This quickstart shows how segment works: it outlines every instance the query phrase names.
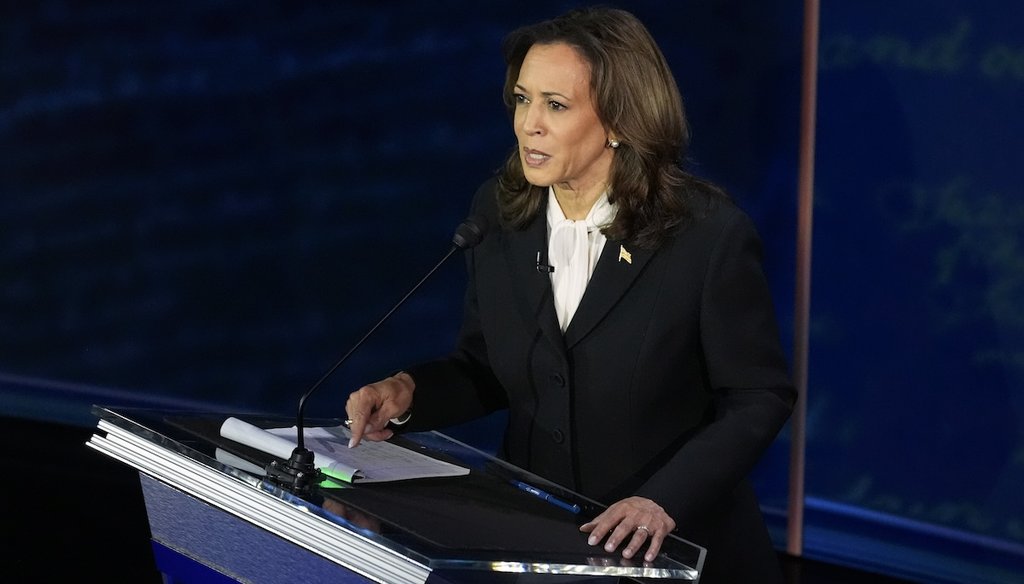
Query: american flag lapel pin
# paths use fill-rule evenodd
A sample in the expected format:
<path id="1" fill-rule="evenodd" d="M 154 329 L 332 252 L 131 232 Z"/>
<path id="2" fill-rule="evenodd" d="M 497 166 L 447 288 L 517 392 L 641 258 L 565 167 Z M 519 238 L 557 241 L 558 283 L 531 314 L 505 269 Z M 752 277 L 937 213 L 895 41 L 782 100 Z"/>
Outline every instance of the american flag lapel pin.
<path id="1" fill-rule="evenodd" d="M 618 259 L 620 262 L 624 260 L 631 265 L 632 261 L 631 253 L 626 250 L 624 246 L 620 245 L 620 249 Z"/>

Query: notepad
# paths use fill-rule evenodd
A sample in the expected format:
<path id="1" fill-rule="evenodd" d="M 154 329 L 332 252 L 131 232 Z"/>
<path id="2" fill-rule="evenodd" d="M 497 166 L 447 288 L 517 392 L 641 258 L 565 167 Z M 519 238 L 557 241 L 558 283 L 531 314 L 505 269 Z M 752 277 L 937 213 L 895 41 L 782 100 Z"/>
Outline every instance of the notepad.
<path id="1" fill-rule="evenodd" d="M 464 476 L 470 472 L 467 468 L 434 458 L 406 447 L 386 441 L 377 442 L 364 440 L 355 448 L 347 447 L 351 432 L 344 426 L 304 428 L 303 438 L 305 447 L 314 453 L 314 465 L 324 474 L 336 480 L 346 483 L 375 483 L 427 478 Z M 297 427 L 285 428 L 263 429 L 237 418 L 230 417 L 222 424 L 220 432 L 223 437 L 267 453 L 281 459 L 288 459 L 296 446 Z"/>

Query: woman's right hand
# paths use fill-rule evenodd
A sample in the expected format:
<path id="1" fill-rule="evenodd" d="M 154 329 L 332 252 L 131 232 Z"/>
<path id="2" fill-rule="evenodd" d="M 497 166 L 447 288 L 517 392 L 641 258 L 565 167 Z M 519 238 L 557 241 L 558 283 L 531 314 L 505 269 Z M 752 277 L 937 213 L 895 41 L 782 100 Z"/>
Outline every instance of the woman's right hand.
<path id="1" fill-rule="evenodd" d="M 407 413 L 411 408 L 415 383 L 413 379 L 408 373 L 400 372 L 391 377 L 366 385 L 349 395 L 346 408 L 351 434 L 349 448 L 356 447 L 363 438 L 373 441 L 387 440 L 395 434 L 388 426 L 390 419 L 400 417 Z"/>

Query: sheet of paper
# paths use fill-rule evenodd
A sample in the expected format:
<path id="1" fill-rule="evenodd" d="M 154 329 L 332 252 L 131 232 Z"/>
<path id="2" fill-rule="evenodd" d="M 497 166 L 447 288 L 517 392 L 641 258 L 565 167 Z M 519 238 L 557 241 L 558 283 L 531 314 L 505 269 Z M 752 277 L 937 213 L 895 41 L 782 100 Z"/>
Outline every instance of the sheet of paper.
<path id="1" fill-rule="evenodd" d="M 338 468 L 329 465 L 320 469 L 332 477 L 337 470 L 356 469 L 353 482 L 362 483 L 385 482 L 421 478 L 460 476 L 470 473 L 467 468 L 449 463 L 389 442 L 376 442 L 364 440 L 355 448 L 348 448 L 350 432 L 345 426 L 306 428 L 304 432 L 305 446 L 314 452 L 318 465 L 322 455 Z M 268 430 L 278 436 L 296 436 L 296 427 Z"/>
<path id="2" fill-rule="evenodd" d="M 449 463 L 389 442 L 362 441 L 355 449 L 347 447 L 351 432 L 345 426 L 304 428 L 304 445 L 315 454 L 315 464 L 324 474 L 344 482 L 373 483 L 422 478 L 460 476 L 470 473 L 467 468 Z M 227 438 L 282 459 L 288 459 L 296 446 L 296 427 L 265 430 L 233 417 L 226 419 L 221 428 L 221 435 Z"/>
<path id="3" fill-rule="evenodd" d="M 279 459 L 288 460 L 296 446 L 297 429 L 293 427 L 289 432 L 286 428 L 270 431 L 266 430 L 234 417 L 228 417 L 220 428 L 221 436 L 269 454 Z M 315 465 L 324 473 L 336 479 L 346 482 L 352 482 L 358 469 L 333 458 L 330 453 L 333 449 L 317 449 L 310 441 L 310 429 L 305 429 L 304 438 L 306 447 L 315 453 Z"/>

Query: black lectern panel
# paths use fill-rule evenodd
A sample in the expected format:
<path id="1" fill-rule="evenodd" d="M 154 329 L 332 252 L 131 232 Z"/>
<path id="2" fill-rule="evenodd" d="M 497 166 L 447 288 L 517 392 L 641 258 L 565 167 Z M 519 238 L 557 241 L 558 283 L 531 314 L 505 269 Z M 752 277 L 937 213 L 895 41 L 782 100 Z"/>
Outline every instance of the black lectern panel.
<path id="1" fill-rule="evenodd" d="M 229 414 L 97 408 L 100 432 L 88 444 L 141 470 L 154 539 L 164 545 L 192 548 L 192 558 L 215 566 L 222 572 L 246 572 L 259 554 L 264 564 L 287 550 L 310 554 L 309 564 L 324 572 L 324 563 L 376 582 L 501 581 L 500 573 L 531 573 L 558 583 L 568 574 L 584 577 L 622 576 L 697 581 L 705 553 L 702 548 L 675 537 L 666 542 L 663 553 L 653 562 L 630 561 L 606 552 L 599 546 L 589 546 L 577 527 L 602 508 L 599 504 L 435 432 L 409 434 L 392 440 L 397 444 L 469 468 L 468 475 L 367 484 L 331 484 L 302 499 L 264 479 L 262 469 L 273 457 L 219 436 L 219 427 Z M 557 504 L 528 493 L 512 484 L 519 481 L 536 486 L 558 498 Z M 247 421 L 265 428 L 291 426 L 294 421 L 249 417 Z M 247 534 L 248 540 L 233 543 L 238 554 L 224 549 L 225 534 Z M 316 425 L 335 426 L 339 420 L 324 420 Z M 275 581 L 264 567 L 259 577 Z M 217 528 L 228 523 L 248 528 Z M 579 506 L 576 513 L 565 504 Z"/>
<path id="2" fill-rule="evenodd" d="M 438 550 L 525 552 L 536 554 L 574 554 L 586 557 L 606 555 L 601 548 L 589 547 L 577 527 L 594 515 L 601 506 L 558 489 L 565 498 L 580 506 L 582 512 L 575 514 L 514 487 L 512 480 L 524 480 L 530 484 L 544 482 L 547 492 L 551 485 L 512 467 L 491 461 L 480 468 L 471 469 L 470 475 L 322 489 L 317 493 L 320 497 L 376 518 L 380 529 L 421 539 Z M 271 456 L 220 436 L 219 429 L 225 416 L 168 416 L 165 420 L 219 447 L 246 459 L 261 468 L 271 460 Z M 283 427 L 291 423 L 280 419 L 249 418 L 250 422 L 266 427 Z M 415 435 L 412 440 L 397 436 L 392 441 L 415 449 Z M 429 450 L 434 456 L 458 463 L 459 461 L 436 450 Z"/>

